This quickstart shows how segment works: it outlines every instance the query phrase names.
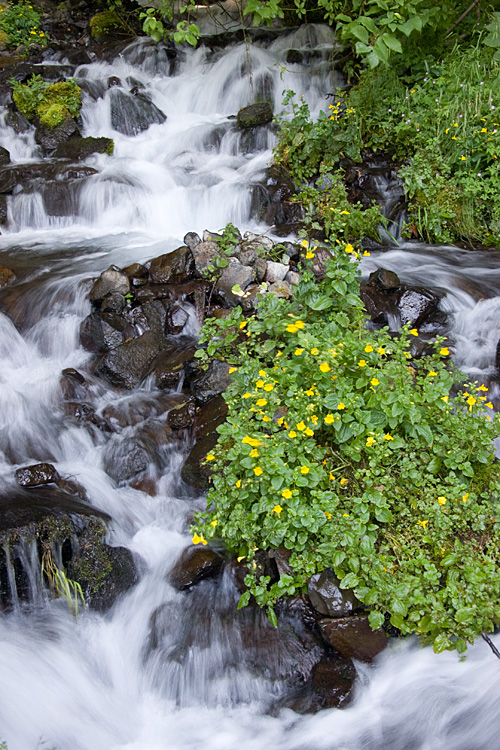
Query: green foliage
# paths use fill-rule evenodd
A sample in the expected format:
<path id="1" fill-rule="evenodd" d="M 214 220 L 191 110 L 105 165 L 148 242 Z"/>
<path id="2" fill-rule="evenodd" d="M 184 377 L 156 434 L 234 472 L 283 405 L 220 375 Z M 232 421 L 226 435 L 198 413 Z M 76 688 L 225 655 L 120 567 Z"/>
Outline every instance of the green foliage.
<path id="1" fill-rule="evenodd" d="M 499 423 L 484 386 L 468 382 L 452 397 L 452 388 L 465 379 L 451 364 L 448 349 L 439 339 L 431 353 L 414 361 L 411 352 L 416 330 L 405 329 L 398 335 L 366 329 L 359 289 L 358 270 L 353 247 L 340 242 L 333 251 L 324 280 L 318 283 L 305 267 L 293 301 L 264 295 L 255 314 L 245 319 L 239 307 L 226 320 L 207 320 L 201 334 L 201 359 L 224 358 L 235 368 L 225 398 L 229 408 L 227 422 L 219 427 L 219 442 L 207 459 L 214 468 L 213 486 L 208 495 L 208 511 L 197 515 L 193 541 L 199 544 L 216 537 L 249 566 L 241 607 L 252 597 L 272 615 L 277 598 L 300 592 L 311 575 L 329 566 L 370 610 L 370 622 L 375 629 L 387 621 L 404 633 L 417 633 L 437 651 L 454 648 L 461 652 L 483 631 L 491 631 L 500 620 L 500 582 L 498 571 L 500 540 L 498 479 L 492 447 Z M 272 583 L 257 563 L 256 551 L 281 547 L 291 550 L 291 572 Z M 306 257 L 312 259 L 316 249 L 310 244 Z"/>
<path id="2" fill-rule="evenodd" d="M 11 77 L 10 82 L 13 89 L 13 99 L 19 111 L 29 120 L 39 119 L 41 123 L 48 127 L 53 128 L 60 124 L 67 116 L 78 117 L 81 106 L 81 90 L 74 79 L 68 79 L 68 81 L 51 84 L 43 80 L 42 76 L 33 74 L 31 78 L 27 84 L 22 84 Z"/>
<path id="3" fill-rule="evenodd" d="M 222 235 L 216 239 L 217 245 L 218 253 L 213 260 L 204 270 L 203 274 L 205 278 L 211 281 L 215 281 L 220 275 L 222 270 L 228 266 L 229 259 L 234 252 L 240 240 L 240 234 L 236 227 L 229 222 L 222 231 Z"/>
<path id="4" fill-rule="evenodd" d="M 101 42 L 120 36 L 127 36 L 134 35 L 134 31 L 126 22 L 118 11 L 120 7 L 114 4 L 114 7 L 102 12 L 95 14 L 90 20 L 90 27 L 91 35 L 96 41 Z"/>
<path id="5" fill-rule="evenodd" d="M 145 34 L 149 36 L 156 42 L 173 39 L 177 45 L 186 42 L 192 46 L 196 46 L 200 35 L 200 31 L 197 25 L 186 20 L 179 21 L 176 25 L 175 31 L 171 30 L 174 13 L 174 4 L 173 0 L 161 0 L 153 6 L 140 13 L 140 17 L 143 21 L 143 30 Z M 189 14 L 195 8 L 195 4 L 194 0 L 188 0 L 177 9 L 182 14 Z"/>
<path id="6" fill-rule="evenodd" d="M 34 43 L 45 47 L 48 43 L 48 38 L 44 31 L 40 28 L 40 23 L 41 19 L 40 14 L 29 2 L 20 2 L 15 4 L 9 3 L 7 7 L 4 6 L 0 7 L 0 30 L 4 32 L 7 36 L 6 42 L 8 46 L 13 48 L 23 45 L 28 47 Z"/>
<path id="7" fill-rule="evenodd" d="M 66 599 L 69 611 L 78 616 L 80 603 L 85 607 L 85 599 L 81 587 L 79 583 L 68 578 L 64 570 L 58 568 L 53 558 L 51 551 L 47 549 L 43 552 L 41 569 L 42 581 L 45 576 L 48 580 L 51 589 L 56 597 L 62 597 Z"/>

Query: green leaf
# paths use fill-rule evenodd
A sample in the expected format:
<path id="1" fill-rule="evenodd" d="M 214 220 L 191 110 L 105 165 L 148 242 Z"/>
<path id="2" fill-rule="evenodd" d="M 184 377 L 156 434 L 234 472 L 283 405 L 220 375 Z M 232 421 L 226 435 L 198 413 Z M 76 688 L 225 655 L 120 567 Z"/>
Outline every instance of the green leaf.
<path id="1" fill-rule="evenodd" d="M 368 31 L 364 26 L 358 25 L 353 24 L 350 29 L 352 35 L 359 39 L 363 44 L 368 45 L 369 37 Z"/>
<path id="2" fill-rule="evenodd" d="M 251 592 L 247 590 L 241 596 L 238 603 L 237 608 L 238 609 L 245 608 L 248 604 L 251 596 Z"/>
<path id="3" fill-rule="evenodd" d="M 358 576 L 354 573 L 349 573 L 341 580 L 340 585 L 340 589 L 346 589 L 355 588 L 359 584 L 359 580 Z"/>
<path id="4" fill-rule="evenodd" d="M 493 48 L 500 47 L 500 12 L 494 12 L 493 15 L 493 20 L 489 23 L 486 29 L 490 32 L 487 37 L 483 40 L 486 45 Z"/>
<path id="5" fill-rule="evenodd" d="M 284 481 L 284 477 L 281 475 L 276 475 L 271 478 L 271 484 L 274 490 L 278 491 L 282 486 Z"/>
<path id="6" fill-rule="evenodd" d="M 369 614 L 368 618 L 370 626 L 373 630 L 377 630 L 383 626 L 385 619 L 382 613 L 378 611 L 372 610 Z"/>
<path id="7" fill-rule="evenodd" d="M 422 31 L 422 19 L 418 16 L 412 16 L 405 22 L 398 27 L 400 31 L 402 31 L 407 37 L 414 31 Z"/>
<path id="8" fill-rule="evenodd" d="M 390 510 L 386 508 L 375 508 L 374 514 L 376 519 L 380 522 L 385 523 L 389 523 L 393 520 L 393 516 Z"/>
<path id="9" fill-rule="evenodd" d="M 423 437 L 428 447 L 432 446 L 434 439 L 431 429 L 426 425 L 416 424 L 415 429 L 418 434 Z"/>
<path id="10" fill-rule="evenodd" d="M 384 33 L 381 38 L 386 45 L 392 50 L 399 53 L 402 53 L 402 47 L 400 41 L 395 37 L 387 33 Z"/>
<path id="11" fill-rule="evenodd" d="M 266 608 L 266 612 L 268 619 L 273 626 L 273 627 L 277 628 L 278 623 L 277 621 L 277 617 L 274 608 L 270 605 Z"/>

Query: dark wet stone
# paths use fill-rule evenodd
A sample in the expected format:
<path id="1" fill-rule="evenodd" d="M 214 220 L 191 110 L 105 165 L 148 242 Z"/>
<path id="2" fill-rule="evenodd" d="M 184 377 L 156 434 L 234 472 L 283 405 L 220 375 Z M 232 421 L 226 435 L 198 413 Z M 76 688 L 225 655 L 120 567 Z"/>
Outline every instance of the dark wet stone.
<path id="1" fill-rule="evenodd" d="M 130 289 L 130 284 L 127 275 L 115 266 L 111 266 L 105 271 L 104 271 L 94 283 L 89 294 L 90 301 L 96 304 L 100 303 L 108 294 L 115 292 L 124 295 L 128 294 Z"/>
<path id="2" fill-rule="evenodd" d="M 58 477 L 55 482 L 58 488 L 64 492 L 79 498 L 85 502 L 88 501 L 88 497 L 84 487 L 74 480 Z"/>
<path id="3" fill-rule="evenodd" d="M 150 270 L 150 276 L 152 284 L 173 284 L 185 281 L 190 275 L 193 269 L 194 262 L 192 253 L 187 246 L 181 246 L 170 253 L 159 256 L 151 261 Z"/>
<path id="4" fill-rule="evenodd" d="M 64 409 L 66 416 L 73 418 L 78 424 L 87 423 L 93 425 L 103 432 L 112 432 L 113 429 L 108 421 L 102 417 L 96 414 L 95 409 L 90 404 L 79 402 L 73 402 L 69 401 L 65 403 Z"/>
<path id="5" fill-rule="evenodd" d="M 59 145 L 68 140 L 71 136 L 80 135 L 78 127 L 74 119 L 68 114 L 64 121 L 52 129 L 39 124 L 35 131 L 35 140 L 42 148 L 47 153 L 52 153 Z"/>
<path id="6" fill-rule="evenodd" d="M 5 124 L 9 126 L 18 134 L 29 132 L 28 131 L 32 128 L 29 122 L 20 112 L 9 109 L 5 117 Z"/>
<path id="7" fill-rule="evenodd" d="M 362 605 L 361 604 L 350 589 L 343 590 L 339 588 L 339 581 L 331 570 L 327 569 L 318 574 L 314 575 L 309 579 L 308 588 L 308 593 L 312 606 L 320 613 L 332 617 L 342 617 L 351 614 Z"/>
<path id="8" fill-rule="evenodd" d="M 132 263 L 132 264 L 123 269 L 123 273 L 127 275 L 133 287 L 134 286 L 140 286 L 145 283 L 148 276 L 148 269 L 143 265 L 139 263 Z"/>
<path id="9" fill-rule="evenodd" d="M 116 402 L 107 405 L 103 410 L 103 417 L 122 428 L 131 426 L 135 426 L 149 418 L 158 416 L 172 409 L 177 405 L 185 402 L 186 397 L 181 394 L 173 393 L 174 394 L 159 393 L 152 393 L 135 394 L 131 396 L 127 396 Z"/>
<path id="10" fill-rule="evenodd" d="M 202 241 L 198 234 L 194 232 L 188 232 L 183 239 L 186 246 L 192 251 L 193 251 L 196 246 L 202 242 Z"/>
<path id="11" fill-rule="evenodd" d="M 106 153 L 111 154 L 113 151 L 113 139 L 102 137 L 97 138 L 93 137 L 86 137 L 84 138 L 73 138 L 58 145 L 54 153 L 54 157 L 78 161 L 82 160 L 95 153 Z"/>
<path id="12" fill-rule="evenodd" d="M 237 114 L 237 123 L 240 128 L 251 128 L 266 124 L 271 122 L 273 117 L 273 112 L 271 106 L 268 102 L 261 102 L 250 105 L 239 110 Z"/>
<path id="13" fill-rule="evenodd" d="M 215 432 L 216 428 L 226 420 L 228 409 L 227 405 L 222 395 L 219 395 L 200 406 L 197 410 L 194 425 L 194 430 L 196 438 L 208 435 L 212 432 Z"/>
<path id="14" fill-rule="evenodd" d="M 16 470 L 16 478 L 19 484 L 24 487 L 35 487 L 55 482 L 58 477 L 58 472 L 52 464 L 46 463 L 37 464 L 21 468 Z"/>
<path id="15" fill-rule="evenodd" d="M 8 150 L 3 147 L 0 147 L 0 166 L 5 166 L 9 164 L 10 164 L 10 155 L 8 151 Z"/>
<path id="16" fill-rule="evenodd" d="M 172 408 L 167 417 L 167 424 L 173 429 L 185 429 L 191 427 L 193 424 L 196 412 L 196 407 L 194 399 L 188 399 Z"/>
<path id="17" fill-rule="evenodd" d="M 303 55 L 301 51 L 296 49 L 290 49 L 287 51 L 286 60 L 287 64 L 299 64 L 303 62 Z"/>
<path id="18" fill-rule="evenodd" d="M 181 333 L 189 318 L 187 311 L 179 304 L 175 304 L 168 308 L 166 315 L 166 324 L 167 332 L 172 335 L 177 335 Z"/>
<path id="19" fill-rule="evenodd" d="M 389 315 L 395 315 L 397 310 L 394 296 L 389 295 L 375 286 L 361 283 L 360 288 L 360 297 L 368 314 L 373 322 L 379 325 L 383 325 L 387 324 Z"/>
<path id="20" fill-rule="evenodd" d="M 133 136 L 148 129 L 153 124 L 162 124 L 167 119 L 164 113 L 145 96 L 141 94 L 134 95 L 127 92 L 120 88 L 112 88 L 109 93 L 111 104 L 111 125 L 117 131 L 127 136 Z"/>
<path id="21" fill-rule="evenodd" d="M 0 264 L 0 287 L 2 287 L 13 281 L 15 278 L 14 272 L 10 269 Z"/>
<path id="22" fill-rule="evenodd" d="M 141 332 L 148 330 L 153 332 L 158 336 L 162 336 L 166 333 L 167 311 L 164 304 L 158 300 L 153 300 L 135 308 L 132 312 L 132 319 Z"/>
<path id="23" fill-rule="evenodd" d="M 224 270 L 217 282 L 215 289 L 216 294 L 225 302 L 231 306 L 237 306 L 240 301 L 240 297 L 232 292 L 232 288 L 237 285 L 244 291 L 255 279 L 255 270 L 250 266 L 246 266 L 234 261 L 230 261 Z"/>
<path id="24" fill-rule="evenodd" d="M 201 547 L 189 547 L 182 553 L 181 557 L 176 563 L 170 573 L 169 580 L 173 587 L 180 591 L 186 590 L 194 586 L 202 580 L 215 577 L 221 572 L 223 563 L 223 558 L 211 549 L 205 546 Z"/>
<path id="25" fill-rule="evenodd" d="M 120 596 L 132 588 L 138 582 L 138 575 L 133 556 L 129 549 L 122 547 L 113 547 L 104 544 L 107 560 L 104 568 L 102 558 L 90 553 L 87 558 L 81 558 L 74 561 L 78 572 L 78 563 L 80 563 L 80 570 L 90 570 L 89 579 L 83 578 L 80 572 L 79 581 L 82 586 L 87 604 L 93 609 L 100 612 L 105 612 L 115 603 Z M 94 575 L 91 574 L 94 567 Z M 96 577 L 99 583 L 95 583 Z"/>
<path id="26" fill-rule="evenodd" d="M 125 342 L 108 353 L 102 358 L 97 368 L 97 373 L 107 379 L 112 385 L 129 389 L 136 388 L 148 373 L 155 358 L 165 345 L 165 340 L 158 337 L 150 330 L 135 339 Z"/>
<path id="27" fill-rule="evenodd" d="M 440 301 L 440 297 L 424 289 L 412 288 L 403 292 L 399 299 L 398 306 L 402 325 L 408 324 L 412 326 L 417 326 L 437 309 Z"/>
<path id="28" fill-rule="evenodd" d="M 197 244 L 191 249 L 193 256 L 197 275 L 202 277 L 207 269 L 219 254 L 217 242 L 211 241 L 207 241 L 205 242 L 201 242 Z"/>
<path id="29" fill-rule="evenodd" d="M 314 669 L 313 682 L 313 688 L 318 708 L 337 708 L 344 707 L 351 701 L 353 687 L 356 676 L 356 671 L 351 660 L 343 658 L 320 662 Z"/>
<path id="30" fill-rule="evenodd" d="M 387 635 L 382 629 L 372 630 L 367 616 L 353 616 L 337 619 L 321 619 L 318 623 L 321 633 L 326 642 L 344 657 L 355 659 L 366 662 L 371 662 L 386 646 L 388 642 Z"/>
<path id="31" fill-rule="evenodd" d="M 96 313 L 90 313 L 82 322 L 80 326 L 80 342 L 84 349 L 91 352 L 101 354 L 107 352 L 109 348 L 104 339 L 103 326 L 100 316 Z"/>
<path id="32" fill-rule="evenodd" d="M 266 170 L 264 178 L 253 190 L 251 212 L 253 216 L 267 224 L 277 227 L 297 224 L 303 217 L 303 211 L 300 204 L 294 203 L 292 199 L 296 191 L 295 185 L 284 168 L 274 165 Z"/>
<path id="33" fill-rule="evenodd" d="M 384 291 L 394 291 L 400 288 L 401 283 L 396 273 L 390 270 L 380 267 L 376 271 L 372 272 L 369 277 L 368 283 L 373 286 L 375 286 Z"/>
<path id="34" fill-rule="evenodd" d="M 208 487 L 211 474 L 210 465 L 205 462 L 206 456 L 215 446 L 218 438 L 218 433 L 212 433 L 199 439 L 195 444 L 188 455 L 181 471 L 181 479 L 198 491 L 205 491 Z"/>
<path id="35" fill-rule="evenodd" d="M 167 388 L 176 388 L 184 374 L 184 367 L 185 363 L 193 358 L 196 350 L 194 347 L 189 349 L 173 348 L 169 347 L 157 355 L 152 364 L 149 372 L 154 375 L 155 383 L 155 387 L 162 389 Z"/>
<path id="36" fill-rule="evenodd" d="M 107 474 L 118 484 L 128 483 L 132 479 L 147 471 L 149 464 L 149 457 L 147 452 L 143 446 L 139 445 L 135 437 L 116 440 L 108 445 L 103 460 L 103 466 Z"/>
<path id="37" fill-rule="evenodd" d="M 14 189 L 18 183 L 18 176 L 16 170 L 9 168 L 4 169 L 0 170 L 0 194 L 10 194 Z"/>
<path id="38" fill-rule="evenodd" d="M 6 225 L 8 220 L 7 195 L 0 194 L 0 225 Z"/>
<path id="39" fill-rule="evenodd" d="M 205 403 L 224 392 L 229 384 L 229 363 L 218 360 L 213 360 L 210 364 L 208 370 L 195 380 L 191 381 L 190 386 L 192 394 L 199 403 Z"/>
<path id="40" fill-rule="evenodd" d="M 85 399 L 88 395 L 89 389 L 89 385 L 83 375 L 74 368 L 66 368 L 61 372 L 60 384 L 63 395 L 65 399 L 70 400 Z"/>

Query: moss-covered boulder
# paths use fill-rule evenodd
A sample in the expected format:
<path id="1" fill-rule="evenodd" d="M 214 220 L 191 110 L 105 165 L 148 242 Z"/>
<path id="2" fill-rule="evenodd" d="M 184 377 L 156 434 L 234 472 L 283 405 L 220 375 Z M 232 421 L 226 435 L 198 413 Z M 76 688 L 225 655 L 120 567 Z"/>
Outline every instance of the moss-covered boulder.
<path id="1" fill-rule="evenodd" d="M 114 40 L 118 38 L 125 38 L 131 36 L 131 30 L 128 26 L 114 10 L 109 10 L 94 15 L 90 20 L 90 30 L 92 38 L 99 43 L 103 43 Z"/>
<path id="2" fill-rule="evenodd" d="M 87 137 L 83 138 L 73 138 L 60 144 L 56 149 L 54 156 L 58 158 L 70 159 L 72 161 L 80 161 L 95 153 L 105 153 L 109 155 L 113 154 L 114 144 L 113 139 L 102 137 L 97 138 L 93 137 Z"/>
<path id="3" fill-rule="evenodd" d="M 269 102 L 258 102 L 243 108 L 238 111 L 237 116 L 237 123 L 240 128 L 251 128 L 267 124 L 271 122 L 273 117 L 273 112 Z"/>
<path id="4" fill-rule="evenodd" d="M 69 118 L 75 119 L 79 116 L 82 100 L 80 87 L 76 83 L 75 78 L 50 84 L 39 75 L 32 75 L 31 79 L 26 83 L 13 82 L 13 100 L 19 112 L 28 120 L 40 123 L 43 127 L 50 130 L 56 128 Z"/>

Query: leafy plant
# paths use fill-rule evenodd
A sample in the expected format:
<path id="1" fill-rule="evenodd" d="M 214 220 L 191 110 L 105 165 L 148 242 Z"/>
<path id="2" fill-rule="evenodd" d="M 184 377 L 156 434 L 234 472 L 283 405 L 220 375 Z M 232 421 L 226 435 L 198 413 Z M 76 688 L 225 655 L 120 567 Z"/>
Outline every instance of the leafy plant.
<path id="1" fill-rule="evenodd" d="M 69 611 L 78 617 L 79 608 L 80 604 L 85 606 L 85 600 L 81 586 L 78 582 L 67 578 L 65 571 L 61 569 L 56 565 L 51 550 L 45 549 L 42 558 L 41 572 L 42 578 L 47 577 L 50 588 L 54 593 L 56 597 L 62 597 L 66 599 Z"/>
<path id="2" fill-rule="evenodd" d="M 222 235 L 216 239 L 218 253 L 213 260 L 204 270 L 203 276 L 211 281 L 215 281 L 219 277 L 222 270 L 228 265 L 229 259 L 234 252 L 241 239 L 239 232 L 233 224 L 228 223 L 222 231 Z"/>
<path id="3" fill-rule="evenodd" d="M 160 2 L 140 13 L 139 17 L 143 20 L 143 31 L 156 42 L 163 40 L 167 40 L 171 38 L 178 44 L 185 42 L 195 47 L 200 35 L 200 31 L 197 25 L 185 19 L 177 23 L 174 32 L 171 29 L 174 13 L 174 4 L 173 0 L 161 0 Z M 194 0 L 189 0 L 178 7 L 178 11 L 182 14 L 187 14 L 195 8 Z"/>
<path id="4" fill-rule="evenodd" d="M 377 628 L 387 621 L 404 633 L 417 633 L 437 651 L 456 649 L 460 652 L 483 631 L 491 631 L 500 620 L 500 580 L 497 563 L 500 554 L 499 487 L 492 445 L 499 424 L 485 386 L 466 382 L 450 361 L 450 351 L 441 338 L 426 356 L 414 360 L 412 342 L 419 332 L 405 328 L 400 334 L 366 330 L 353 245 L 341 243 L 333 249 L 324 280 L 318 283 L 305 267 L 293 301 L 264 295 L 255 314 L 246 319 L 237 307 L 226 320 L 207 320 L 201 334 L 201 359 L 224 358 L 235 368 L 225 397 L 229 410 L 227 422 L 219 427 L 219 444 L 206 458 L 214 470 L 207 511 L 197 515 L 193 541 L 200 544 L 217 537 L 248 567 L 241 607 L 253 596 L 274 621 L 274 605 L 278 598 L 302 591 L 310 575 L 330 566 L 341 580 L 341 588 L 351 589 L 368 608 L 371 626 Z M 259 564 L 257 551 L 282 547 L 290 550 L 290 572 L 272 581 Z M 310 245 L 306 257 L 313 261 L 316 250 Z"/>
<path id="5" fill-rule="evenodd" d="M 68 116 L 75 118 L 79 115 L 81 104 L 81 90 L 74 79 L 51 84 L 43 80 L 42 76 L 33 74 L 27 84 L 22 84 L 13 78 L 9 81 L 13 89 L 13 99 L 20 112 L 29 120 L 39 119 L 40 123 L 50 128 L 56 127 Z"/>
<path id="6" fill-rule="evenodd" d="M 4 6 L 0 7 L 0 30 L 7 35 L 6 42 L 9 47 L 17 47 L 21 45 L 28 47 L 34 44 L 46 46 L 49 40 L 47 36 L 40 26 L 41 19 L 39 11 L 29 2 L 20 2 L 15 4 L 9 3 L 7 7 Z"/>

